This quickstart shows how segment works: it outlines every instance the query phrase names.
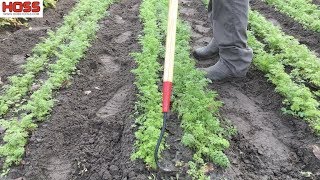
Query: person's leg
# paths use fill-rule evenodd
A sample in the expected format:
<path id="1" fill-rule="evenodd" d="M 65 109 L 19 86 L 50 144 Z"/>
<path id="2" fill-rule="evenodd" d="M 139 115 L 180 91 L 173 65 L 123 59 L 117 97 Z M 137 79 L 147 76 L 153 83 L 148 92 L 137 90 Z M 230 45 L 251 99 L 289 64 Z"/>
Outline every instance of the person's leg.
<path id="1" fill-rule="evenodd" d="M 211 16 L 214 28 L 214 42 L 218 45 L 220 58 L 217 64 L 208 68 L 203 69 L 207 72 L 207 77 L 213 80 L 218 80 L 223 79 L 229 77 L 244 77 L 248 70 L 253 57 L 252 51 L 247 45 L 247 34 L 246 34 L 248 22 L 248 18 L 249 0 L 213 0 Z"/>
<path id="2" fill-rule="evenodd" d="M 193 54 L 196 59 L 201 60 L 207 60 L 212 59 L 217 56 L 219 52 L 218 45 L 214 39 L 213 37 L 212 39 L 207 46 L 199 48 L 195 50 L 194 50 Z M 212 16 L 213 9 L 212 2 L 215 0 L 210 0 L 209 2 L 208 9 L 209 19 L 211 20 L 211 24 L 213 25 Z"/>

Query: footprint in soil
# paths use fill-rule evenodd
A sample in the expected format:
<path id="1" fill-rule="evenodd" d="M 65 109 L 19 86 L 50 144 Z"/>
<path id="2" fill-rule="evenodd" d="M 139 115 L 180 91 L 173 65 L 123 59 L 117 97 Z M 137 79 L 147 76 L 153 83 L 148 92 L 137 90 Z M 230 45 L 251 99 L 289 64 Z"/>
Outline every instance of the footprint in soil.
<path id="1" fill-rule="evenodd" d="M 130 40 L 132 33 L 131 31 L 128 31 L 121 34 L 121 35 L 116 38 L 115 37 L 115 42 L 119 44 L 123 43 L 129 40 Z"/>
<path id="2" fill-rule="evenodd" d="M 130 86 L 132 85 L 126 85 L 122 87 L 116 92 L 116 93 L 105 105 L 105 106 L 99 109 L 96 115 L 101 118 L 107 118 L 116 114 L 121 111 L 121 107 L 127 98 L 128 93 L 129 95 Z"/>
<path id="3" fill-rule="evenodd" d="M 121 66 L 115 62 L 116 58 L 108 55 L 102 55 L 100 58 L 100 60 L 102 63 L 105 69 L 104 68 L 103 72 L 111 74 L 116 72 L 120 70 Z"/>
<path id="4" fill-rule="evenodd" d="M 49 175 L 49 176 L 52 180 L 67 179 L 68 175 L 71 171 L 71 164 L 67 162 L 65 162 L 61 159 L 54 157 L 52 157 L 48 163 L 47 167 Z"/>

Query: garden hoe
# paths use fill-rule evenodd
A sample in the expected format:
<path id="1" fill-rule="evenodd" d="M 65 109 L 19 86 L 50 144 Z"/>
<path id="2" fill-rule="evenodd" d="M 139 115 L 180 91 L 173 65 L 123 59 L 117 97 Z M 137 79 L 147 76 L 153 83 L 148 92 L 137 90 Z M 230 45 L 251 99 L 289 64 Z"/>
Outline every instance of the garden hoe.
<path id="1" fill-rule="evenodd" d="M 176 39 L 176 32 L 178 13 L 178 0 L 169 0 L 169 4 L 168 25 L 166 43 L 166 50 L 164 67 L 163 84 L 162 110 L 163 112 L 163 125 L 155 150 L 155 155 L 154 153 L 156 163 L 158 168 L 164 171 L 174 171 L 172 166 L 160 167 L 158 160 L 158 152 L 166 127 L 166 122 L 168 117 L 168 113 L 170 110 L 170 101 L 172 89 L 173 72 L 174 66 L 175 45 Z"/>

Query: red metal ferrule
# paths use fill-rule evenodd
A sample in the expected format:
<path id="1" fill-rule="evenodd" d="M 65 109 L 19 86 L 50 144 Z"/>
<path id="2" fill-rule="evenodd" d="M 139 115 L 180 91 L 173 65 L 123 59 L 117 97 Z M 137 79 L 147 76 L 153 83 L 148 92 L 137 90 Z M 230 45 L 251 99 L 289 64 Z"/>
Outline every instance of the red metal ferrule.
<path id="1" fill-rule="evenodd" d="M 165 113 L 170 111 L 170 104 L 171 98 L 172 86 L 172 82 L 167 82 L 169 81 L 163 83 L 163 94 L 162 107 L 162 111 Z"/>

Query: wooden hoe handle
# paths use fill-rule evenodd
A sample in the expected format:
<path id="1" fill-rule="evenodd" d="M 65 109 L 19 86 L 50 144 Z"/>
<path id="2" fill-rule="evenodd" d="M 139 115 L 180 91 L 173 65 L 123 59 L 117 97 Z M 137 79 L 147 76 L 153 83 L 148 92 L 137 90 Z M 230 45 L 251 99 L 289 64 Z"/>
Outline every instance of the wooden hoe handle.
<path id="1" fill-rule="evenodd" d="M 176 36 L 176 32 L 178 13 L 178 0 L 169 0 L 169 4 L 168 25 L 166 43 L 166 47 L 165 62 L 164 66 L 163 85 L 163 112 L 168 112 L 170 109 L 170 100 L 172 88 L 173 74 L 174 64 L 175 48 Z"/>

